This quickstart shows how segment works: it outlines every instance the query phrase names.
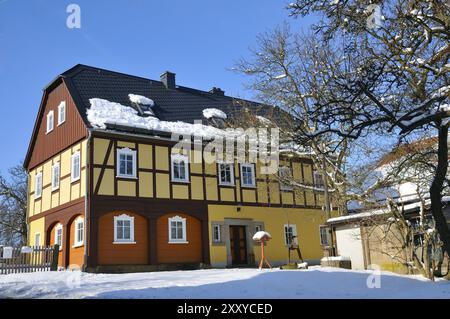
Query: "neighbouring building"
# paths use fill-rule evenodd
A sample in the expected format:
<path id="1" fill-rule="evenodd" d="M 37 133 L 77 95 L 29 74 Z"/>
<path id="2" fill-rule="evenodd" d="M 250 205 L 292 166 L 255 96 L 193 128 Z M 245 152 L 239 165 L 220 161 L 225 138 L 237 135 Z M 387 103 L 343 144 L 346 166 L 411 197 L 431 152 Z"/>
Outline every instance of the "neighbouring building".
<path id="1" fill-rule="evenodd" d="M 261 174 L 257 164 L 248 163 L 212 164 L 204 161 L 200 155 L 200 162 L 191 160 L 201 152 L 193 146 L 183 154 L 172 155 L 171 149 L 176 142 L 170 136 L 173 131 L 199 128 L 207 131 L 220 121 L 222 114 L 231 114 L 236 107 L 234 98 L 226 96 L 222 90 L 215 88 L 208 92 L 176 85 L 174 73 L 164 72 L 158 81 L 82 65 L 77 65 L 55 78 L 45 89 L 24 164 L 29 174 L 28 204 L 29 245 L 60 244 L 59 263 L 61 267 L 80 267 L 85 270 L 96 271 L 122 266 L 158 269 L 165 266 L 208 265 L 219 267 L 242 265 L 255 265 L 259 258 L 260 248 L 252 240 L 253 233 L 260 230 L 267 230 L 272 236 L 266 247 L 267 258 L 274 264 L 286 263 L 288 252 L 287 246 L 290 235 L 297 236 L 304 260 L 317 261 L 322 257 L 320 226 L 326 222 L 322 194 L 307 190 L 299 192 L 280 184 L 274 176 Z M 311 158 L 306 156 L 281 159 L 281 165 L 289 169 L 294 179 L 312 186 L 316 180 Z M 193 124 L 196 119 L 202 120 L 205 125 Z M 252 105 L 263 106 L 251 101 Z"/>
<path id="2" fill-rule="evenodd" d="M 333 240 L 336 255 L 350 260 L 352 269 L 360 270 L 365 269 L 370 269 L 373 264 L 383 269 L 407 274 L 414 267 L 405 265 L 404 261 L 410 260 L 413 253 L 423 262 L 424 248 L 424 232 L 434 230 L 434 223 L 430 208 L 429 186 L 433 175 L 433 171 L 423 166 L 423 158 L 412 160 L 405 165 L 409 155 L 421 153 L 426 154 L 435 147 L 437 142 L 437 138 L 425 138 L 409 144 L 401 145 L 381 158 L 377 166 L 376 174 L 382 178 L 395 170 L 396 174 L 390 185 L 377 190 L 374 195 L 374 200 L 370 203 L 372 207 L 364 207 L 365 204 L 351 203 L 350 214 L 346 216 L 334 217 L 327 220 L 327 224 L 332 231 Z M 392 216 L 392 211 L 387 205 L 388 199 L 397 205 L 410 229 L 410 236 L 411 246 L 402 249 L 401 235 Z M 442 201 L 444 213 L 447 217 L 448 222 L 450 225 L 450 196 L 443 196 Z"/>

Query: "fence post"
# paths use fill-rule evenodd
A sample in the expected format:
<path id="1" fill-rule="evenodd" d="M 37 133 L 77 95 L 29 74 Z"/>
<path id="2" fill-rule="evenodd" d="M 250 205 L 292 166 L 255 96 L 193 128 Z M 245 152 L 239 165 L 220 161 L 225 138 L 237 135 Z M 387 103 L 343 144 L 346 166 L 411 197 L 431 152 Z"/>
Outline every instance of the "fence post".
<path id="1" fill-rule="evenodd" d="M 50 268 L 51 271 L 57 271 L 58 264 L 59 250 L 59 245 L 57 244 L 55 244 L 53 250 L 52 256 L 52 260 Z"/>

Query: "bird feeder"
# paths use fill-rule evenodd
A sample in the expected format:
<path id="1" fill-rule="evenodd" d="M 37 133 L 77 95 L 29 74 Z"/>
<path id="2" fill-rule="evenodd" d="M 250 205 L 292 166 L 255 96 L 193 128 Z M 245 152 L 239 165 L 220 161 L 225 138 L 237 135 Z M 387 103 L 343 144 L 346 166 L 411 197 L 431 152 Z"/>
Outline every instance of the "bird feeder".
<path id="1" fill-rule="evenodd" d="M 259 231 L 253 235 L 253 240 L 260 243 L 261 247 L 261 260 L 259 264 L 259 269 L 261 270 L 264 264 L 265 263 L 271 270 L 272 268 L 272 267 L 268 260 L 265 256 L 264 249 L 264 243 L 272 238 L 270 234 L 267 232 L 263 231 Z"/>

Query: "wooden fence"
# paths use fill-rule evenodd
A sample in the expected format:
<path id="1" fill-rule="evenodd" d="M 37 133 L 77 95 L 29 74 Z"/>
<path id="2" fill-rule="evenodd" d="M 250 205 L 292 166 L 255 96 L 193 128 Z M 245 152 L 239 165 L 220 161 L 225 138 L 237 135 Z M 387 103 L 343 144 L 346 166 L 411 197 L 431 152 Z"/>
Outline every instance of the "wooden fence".
<path id="1" fill-rule="evenodd" d="M 11 258 L 5 258 L 3 251 L 6 247 L 0 247 L 0 274 L 24 273 L 40 271 L 57 271 L 59 248 L 58 244 L 53 246 L 34 246 L 30 247 L 29 252 L 22 252 L 22 248 L 12 248 L 12 254 Z"/>

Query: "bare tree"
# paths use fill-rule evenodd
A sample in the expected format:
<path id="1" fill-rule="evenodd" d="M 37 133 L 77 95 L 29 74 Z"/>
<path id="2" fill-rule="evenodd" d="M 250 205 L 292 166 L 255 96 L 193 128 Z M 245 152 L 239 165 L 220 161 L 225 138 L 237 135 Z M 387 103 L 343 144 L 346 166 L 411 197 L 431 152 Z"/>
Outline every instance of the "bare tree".
<path id="1" fill-rule="evenodd" d="M 14 245 L 12 244 L 22 245 L 26 243 L 27 235 L 27 224 L 26 220 L 27 200 L 27 173 L 21 164 L 10 169 L 9 170 L 9 177 L 0 176 L 0 236 L 1 244 Z"/>
<path id="2" fill-rule="evenodd" d="M 336 38 L 344 38 L 345 48 L 351 68 L 335 74 L 327 86 L 328 90 L 319 101 L 320 107 L 316 108 L 318 121 L 328 128 L 315 134 L 317 135 L 332 132 L 339 135 L 357 139 L 373 131 L 395 133 L 402 139 L 406 137 L 419 136 L 424 130 L 436 132 L 438 139 L 434 173 L 430 189 L 431 209 L 440 238 L 444 245 L 445 251 L 450 252 L 450 231 L 443 213 L 441 199 L 448 166 L 448 150 L 447 142 L 450 112 L 449 102 L 450 90 L 449 72 L 450 42 L 450 4 L 447 0 L 438 1 L 402 0 L 380 1 L 373 5 L 361 0 L 338 1 L 321 0 L 317 1 L 298 0 L 289 6 L 292 16 L 299 16 L 315 13 L 321 14 L 322 18 L 316 29 L 322 35 L 324 43 Z M 342 125 L 348 129 L 342 131 Z"/>

